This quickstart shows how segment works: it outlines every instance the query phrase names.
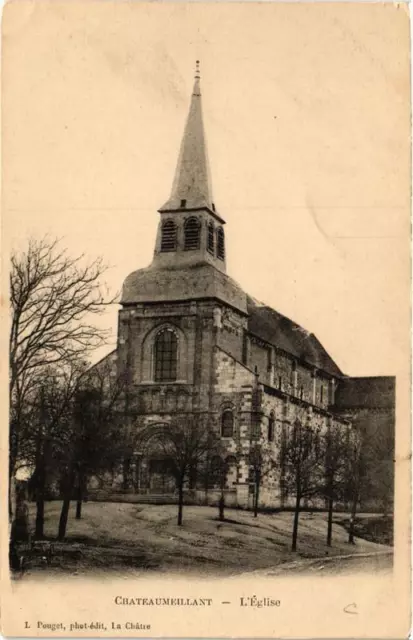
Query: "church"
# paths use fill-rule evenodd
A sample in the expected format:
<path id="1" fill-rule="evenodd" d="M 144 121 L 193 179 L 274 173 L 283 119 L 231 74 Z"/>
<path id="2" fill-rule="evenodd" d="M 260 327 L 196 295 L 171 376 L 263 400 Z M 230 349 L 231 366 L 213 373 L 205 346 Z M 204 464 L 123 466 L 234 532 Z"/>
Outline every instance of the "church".
<path id="1" fill-rule="evenodd" d="M 280 426 L 303 417 L 325 429 L 331 424 L 344 429 L 362 429 L 366 433 L 384 432 L 394 438 L 395 379 L 391 377 L 352 378 L 344 374 L 314 334 L 247 294 L 226 271 L 226 245 L 231 239 L 226 233 L 224 215 L 214 201 L 203 119 L 199 69 L 198 65 L 170 197 L 161 207 L 152 263 L 131 273 L 123 284 L 119 315 L 117 349 L 105 358 L 117 372 L 128 371 L 130 428 L 156 427 L 174 420 L 196 419 L 198 423 L 216 431 L 226 453 L 227 476 L 225 486 L 227 504 L 244 508 L 251 505 L 253 490 L 250 462 L 251 443 L 259 441 L 266 451 L 276 455 L 276 433 Z M 104 496 L 121 499 L 121 491 L 137 501 L 174 494 L 174 483 L 165 470 L 161 459 L 135 451 L 131 465 L 130 479 L 126 484 L 121 471 Z M 274 470 L 264 478 L 260 492 L 260 506 L 272 508 L 282 507 L 288 499 L 284 494 L 279 472 Z M 392 451 L 383 453 L 376 464 L 390 466 L 393 479 Z M 192 499 L 202 501 L 202 491 L 195 488 Z M 386 490 L 392 495 L 392 486 Z"/>

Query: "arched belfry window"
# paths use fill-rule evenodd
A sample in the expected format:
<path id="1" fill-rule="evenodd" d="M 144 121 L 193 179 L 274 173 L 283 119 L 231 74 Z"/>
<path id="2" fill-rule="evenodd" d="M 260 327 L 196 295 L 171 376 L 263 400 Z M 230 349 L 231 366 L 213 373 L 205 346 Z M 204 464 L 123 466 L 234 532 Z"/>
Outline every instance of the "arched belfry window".
<path id="1" fill-rule="evenodd" d="M 172 251 L 176 250 L 177 240 L 177 231 L 175 222 L 171 220 L 167 220 L 162 224 L 161 231 L 161 251 L 163 252 Z"/>
<path id="2" fill-rule="evenodd" d="M 268 429 L 268 440 L 269 442 L 273 442 L 274 440 L 274 426 L 275 422 L 274 415 L 275 414 L 271 413 L 269 418 Z"/>
<path id="3" fill-rule="evenodd" d="M 154 348 L 154 377 L 156 382 L 174 382 L 177 378 L 178 342 L 177 336 L 173 330 L 169 328 L 165 328 L 158 333 L 155 339 Z"/>
<path id="4" fill-rule="evenodd" d="M 185 223 L 184 228 L 184 250 L 195 250 L 200 248 L 200 223 L 198 219 L 194 217 L 190 217 Z"/>
<path id="5" fill-rule="evenodd" d="M 212 254 L 214 254 L 215 246 L 215 233 L 214 226 L 212 222 L 211 221 L 208 225 L 207 232 L 207 247 L 208 251 Z"/>
<path id="6" fill-rule="evenodd" d="M 220 259 L 224 260 L 225 258 L 225 244 L 224 231 L 222 227 L 218 227 L 216 234 L 217 240 L 217 257 Z"/>
<path id="7" fill-rule="evenodd" d="M 233 410 L 227 409 L 222 413 L 221 422 L 221 437 L 233 437 L 234 433 L 234 421 Z"/>

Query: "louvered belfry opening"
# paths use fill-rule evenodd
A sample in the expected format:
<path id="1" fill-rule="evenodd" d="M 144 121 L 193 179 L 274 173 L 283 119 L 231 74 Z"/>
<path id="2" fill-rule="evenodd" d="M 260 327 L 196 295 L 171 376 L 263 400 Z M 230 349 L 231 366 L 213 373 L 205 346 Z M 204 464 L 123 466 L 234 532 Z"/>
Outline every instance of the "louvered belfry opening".
<path id="1" fill-rule="evenodd" d="M 171 220 L 168 220 L 163 223 L 162 227 L 161 244 L 161 251 L 165 252 L 168 251 L 172 251 L 176 250 L 177 242 L 177 232 L 175 222 Z"/>
<path id="2" fill-rule="evenodd" d="M 220 259 L 224 260 L 225 258 L 225 245 L 224 232 L 221 226 L 217 230 L 217 257 Z"/>
<path id="3" fill-rule="evenodd" d="M 208 252 L 214 255 L 215 243 L 215 239 L 214 226 L 212 222 L 211 221 L 208 225 L 207 244 L 207 248 Z"/>
<path id="4" fill-rule="evenodd" d="M 198 219 L 194 217 L 190 217 L 186 222 L 184 228 L 184 250 L 196 250 L 200 248 L 200 223 Z"/>

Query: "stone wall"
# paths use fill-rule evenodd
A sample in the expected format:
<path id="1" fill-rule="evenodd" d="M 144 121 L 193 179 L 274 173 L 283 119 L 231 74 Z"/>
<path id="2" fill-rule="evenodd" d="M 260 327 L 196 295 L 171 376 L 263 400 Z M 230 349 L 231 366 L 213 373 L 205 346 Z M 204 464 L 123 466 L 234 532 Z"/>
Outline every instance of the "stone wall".
<path id="1" fill-rule="evenodd" d="M 249 334 L 247 338 L 247 346 L 244 350 L 246 364 L 253 370 L 257 371 L 261 382 L 310 403 L 326 409 L 334 401 L 333 392 L 335 382 L 325 373 L 310 366 L 270 345 L 256 336 Z"/>
<path id="2" fill-rule="evenodd" d="M 395 444 L 395 403 L 396 381 L 394 377 L 378 376 L 380 377 L 368 377 L 346 378 L 340 381 L 337 387 L 334 410 L 340 415 L 349 419 L 362 439 L 365 464 L 360 500 L 362 509 L 386 511 L 392 508 L 394 497 L 394 466 Z"/>

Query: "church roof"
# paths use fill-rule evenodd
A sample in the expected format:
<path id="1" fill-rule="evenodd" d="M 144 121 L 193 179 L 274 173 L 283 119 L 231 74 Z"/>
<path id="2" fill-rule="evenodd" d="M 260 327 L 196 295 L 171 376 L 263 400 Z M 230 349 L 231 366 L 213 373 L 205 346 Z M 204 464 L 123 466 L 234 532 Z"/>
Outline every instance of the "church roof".
<path id="1" fill-rule="evenodd" d="M 342 376 L 343 374 L 313 333 L 309 332 L 299 325 L 270 307 L 258 303 L 248 295 L 247 306 L 249 315 L 248 326 L 249 331 L 266 342 L 284 351 L 333 376 Z"/>
<path id="2" fill-rule="evenodd" d="M 205 133 L 203 121 L 200 82 L 198 61 L 190 108 L 182 140 L 171 193 L 169 200 L 161 207 L 160 211 L 171 211 L 175 210 L 207 208 L 215 212 L 213 201 L 211 180 Z"/>
<path id="3" fill-rule="evenodd" d="M 193 265 L 181 268 L 156 268 L 151 266 L 131 273 L 124 282 L 122 291 L 121 304 L 152 303 L 209 299 L 217 299 L 237 309 L 247 315 L 246 295 L 236 282 L 231 278 L 211 265 L 203 263 Z"/>
<path id="4" fill-rule="evenodd" d="M 342 376 L 340 370 L 314 335 L 271 308 L 260 304 L 246 294 L 238 284 L 212 263 L 204 241 L 204 254 L 182 250 L 170 252 L 155 251 L 155 259 L 149 267 L 135 271 L 126 278 L 123 286 L 121 304 L 155 303 L 209 299 L 214 299 L 229 305 L 248 317 L 248 329 L 252 334 L 319 369 L 333 376 Z M 198 62 L 189 113 L 184 132 L 170 198 L 159 212 L 185 212 L 185 210 L 206 209 L 222 223 L 225 222 L 216 215 L 213 199 L 202 111 L 199 69 Z"/>

